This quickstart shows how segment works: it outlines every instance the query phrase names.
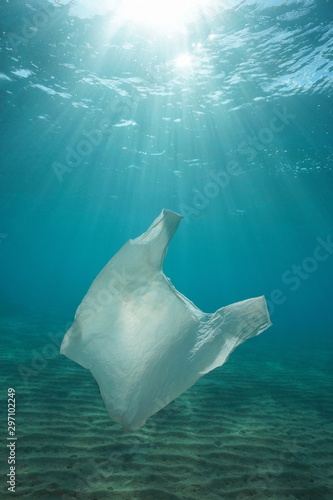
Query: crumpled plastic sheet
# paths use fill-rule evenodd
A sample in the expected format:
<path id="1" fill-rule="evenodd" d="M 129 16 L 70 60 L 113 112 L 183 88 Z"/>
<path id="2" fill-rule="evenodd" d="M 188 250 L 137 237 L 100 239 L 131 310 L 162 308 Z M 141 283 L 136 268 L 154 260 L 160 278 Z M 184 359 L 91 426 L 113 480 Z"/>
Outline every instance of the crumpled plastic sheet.
<path id="1" fill-rule="evenodd" d="M 259 297 L 238 302 L 219 309 L 214 313 L 204 313 L 176 289 L 163 273 L 162 268 L 168 245 L 177 228 L 182 216 L 165 208 L 145 233 L 135 239 L 128 241 L 114 256 L 96 277 L 76 312 L 75 321 L 64 337 L 61 347 L 61 353 L 90 370 L 98 383 L 102 397 L 111 418 L 118 422 L 127 430 L 135 430 L 144 425 L 147 419 L 191 387 L 201 376 L 224 364 L 232 351 L 244 341 L 261 333 L 271 325 L 265 298 Z"/>

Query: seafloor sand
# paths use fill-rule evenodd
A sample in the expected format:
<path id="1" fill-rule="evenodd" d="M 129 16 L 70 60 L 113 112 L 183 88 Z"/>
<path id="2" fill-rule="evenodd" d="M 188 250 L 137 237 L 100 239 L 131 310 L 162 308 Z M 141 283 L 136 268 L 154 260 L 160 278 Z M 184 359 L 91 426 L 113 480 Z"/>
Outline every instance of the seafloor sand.
<path id="1" fill-rule="evenodd" d="M 333 362 L 332 347 L 321 345 L 317 347 L 294 341 L 285 353 L 284 342 L 267 333 L 243 345 L 232 355 L 227 364 L 203 378 L 185 394 L 149 420 L 145 427 L 134 433 L 124 433 L 118 425 L 110 421 L 100 397 L 97 385 L 89 372 L 62 356 L 56 356 L 56 349 L 47 335 L 48 328 L 11 320 L 2 322 L 1 345 L 1 393 L 6 396 L 7 387 L 15 387 L 17 403 L 17 479 L 16 494 L 6 494 L 6 414 L 1 417 L 2 448 L 1 453 L 1 498 L 81 500 L 265 500 L 333 500 Z M 37 356 L 43 352 L 43 359 Z"/>

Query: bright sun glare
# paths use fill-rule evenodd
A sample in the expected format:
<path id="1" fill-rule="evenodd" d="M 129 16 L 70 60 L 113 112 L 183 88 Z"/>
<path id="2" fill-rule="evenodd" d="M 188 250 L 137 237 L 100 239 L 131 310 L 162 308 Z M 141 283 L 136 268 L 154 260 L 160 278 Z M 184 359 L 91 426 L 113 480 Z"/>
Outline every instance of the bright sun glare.
<path id="1" fill-rule="evenodd" d="M 194 21 L 203 13 L 207 12 L 212 5 L 214 0 L 124 0 L 119 12 L 121 16 L 137 23 L 148 25 L 158 30 L 168 31 L 166 32 L 184 30 L 187 24 Z"/>
<path id="2" fill-rule="evenodd" d="M 175 66 L 179 68 L 190 68 L 192 65 L 192 58 L 190 54 L 184 53 L 186 54 L 181 54 L 180 57 L 179 55 L 175 61 Z"/>

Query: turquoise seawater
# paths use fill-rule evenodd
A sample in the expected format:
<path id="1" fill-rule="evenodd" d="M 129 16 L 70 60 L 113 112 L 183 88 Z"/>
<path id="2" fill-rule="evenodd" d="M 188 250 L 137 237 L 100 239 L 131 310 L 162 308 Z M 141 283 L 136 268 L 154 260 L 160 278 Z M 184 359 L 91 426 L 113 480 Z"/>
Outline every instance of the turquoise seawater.
<path id="1" fill-rule="evenodd" d="M 196 3 L 186 12 L 184 25 L 169 30 L 160 18 L 174 22 L 186 1 L 170 2 L 150 24 L 144 1 L 129 5 L 128 14 L 118 11 L 125 2 L 78 0 L 74 2 L 3 0 L 0 9 L 0 93 L 1 97 L 0 216 L 0 266 L 1 498 L 119 500 L 333 500 L 333 331 L 332 304 L 333 262 L 332 81 L 333 19 L 331 2 L 318 0 L 218 2 L 194 15 Z M 169 247 L 163 271 L 177 288 L 206 313 L 250 297 L 266 296 L 273 326 L 235 351 L 225 365 L 213 371 L 133 433 L 125 433 L 108 416 L 92 374 L 59 354 L 60 343 L 94 277 L 127 240 L 141 235 L 165 207 L 185 216 Z M 15 493 L 9 491 L 8 388 L 14 388 L 16 405 Z"/>

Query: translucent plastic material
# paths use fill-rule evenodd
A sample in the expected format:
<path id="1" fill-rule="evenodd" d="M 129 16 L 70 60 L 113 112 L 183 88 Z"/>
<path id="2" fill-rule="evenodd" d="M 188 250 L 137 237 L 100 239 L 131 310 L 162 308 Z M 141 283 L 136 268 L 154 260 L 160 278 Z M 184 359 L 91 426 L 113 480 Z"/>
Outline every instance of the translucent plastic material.
<path id="1" fill-rule="evenodd" d="M 94 281 L 76 312 L 75 321 L 64 337 L 61 348 L 61 352 L 90 371 L 98 382 L 102 396 L 110 417 L 121 424 L 125 429 L 134 430 L 140 428 L 148 418 L 188 389 L 203 375 L 223 364 L 237 345 L 265 330 L 271 325 L 264 297 L 253 298 L 224 307 L 212 314 L 204 313 L 173 287 L 170 281 L 161 271 L 168 245 L 182 217 L 169 210 L 163 210 L 146 232 L 136 239 L 128 241 L 107 264 Z"/>

